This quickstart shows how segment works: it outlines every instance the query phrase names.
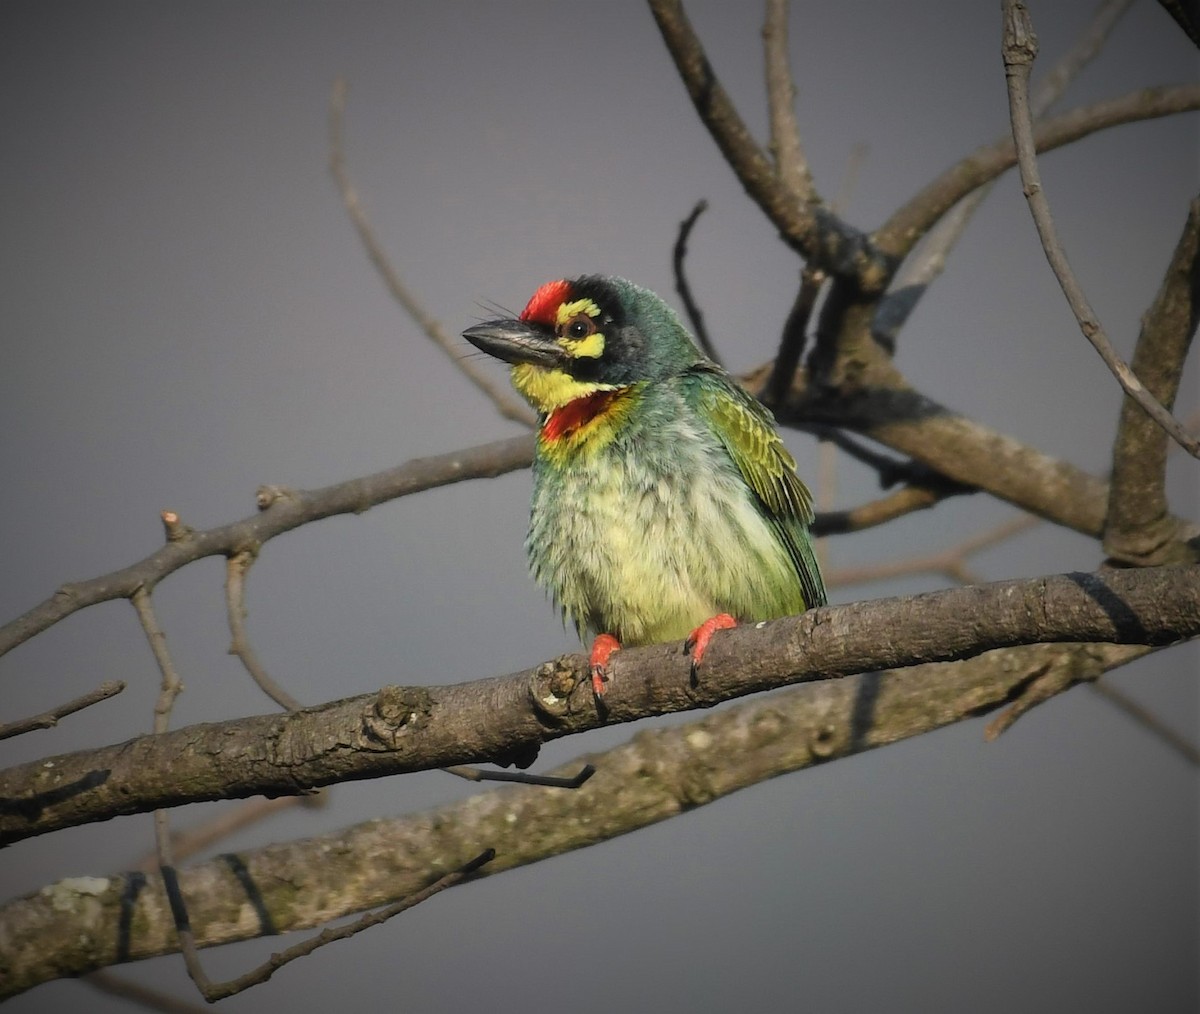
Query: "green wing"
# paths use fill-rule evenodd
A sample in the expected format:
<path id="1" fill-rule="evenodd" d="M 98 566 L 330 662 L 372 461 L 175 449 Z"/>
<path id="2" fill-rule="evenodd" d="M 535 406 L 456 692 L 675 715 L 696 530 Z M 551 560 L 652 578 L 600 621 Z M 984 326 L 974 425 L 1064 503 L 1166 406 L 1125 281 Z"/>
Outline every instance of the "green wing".
<path id="1" fill-rule="evenodd" d="M 685 379 L 685 387 L 695 408 L 724 446 L 746 482 L 757 496 L 764 515 L 774 528 L 788 552 L 799 578 L 806 606 L 811 608 L 826 604 L 826 592 L 813 549 L 809 527 L 813 519 L 813 506 L 811 494 L 795 473 L 795 461 L 780 439 L 769 411 L 718 368 L 706 364 L 693 369 Z"/>

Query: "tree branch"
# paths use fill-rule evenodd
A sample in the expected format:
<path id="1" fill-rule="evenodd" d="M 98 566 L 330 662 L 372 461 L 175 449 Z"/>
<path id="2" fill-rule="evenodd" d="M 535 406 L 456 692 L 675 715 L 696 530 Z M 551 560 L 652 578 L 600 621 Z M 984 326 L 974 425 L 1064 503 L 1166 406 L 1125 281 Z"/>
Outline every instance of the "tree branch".
<path id="1" fill-rule="evenodd" d="M 882 290 L 894 269 L 891 261 L 876 250 L 865 235 L 816 202 L 798 202 L 752 136 L 720 82 L 678 0 L 649 0 L 650 9 L 697 112 L 750 197 L 755 201 L 779 231 L 783 241 L 808 260 L 832 274 L 856 279 L 866 291 Z"/>
<path id="2" fill-rule="evenodd" d="M 0 725 L 0 740 L 24 734 L 31 731 L 56 727 L 61 719 L 121 693 L 127 685 L 122 681 L 104 681 L 92 691 L 37 715 Z"/>
<path id="3" fill-rule="evenodd" d="M 243 877 L 234 876 L 227 856 L 181 871 L 180 886 L 194 902 L 191 909 L 197 942 L 206 947 L 261 935 L 260 921 L 246 918 L 246 883 L 254 885 L 273 925 L 281 932 L 314 926 L 343 915 L 387 903 L 427 884 L 430 869 L 451 868 L 471 857 L 483 840 L 496 847 L 497 857 L 479 876 L 488 876 L 626 834 L 773 777 L 897 742 L 1002 706 L 1038 675 L 1059 670 L 1086 681 L 1145 652 L 1120 645 L 1037 645 L 989 652 L 967 661 L 927 665 L 810 684 L 723 709 L 686 724 L 643 731 L 626 744 L 588 758 L 598 770 L 590 785 L 572 794 L 525 786 L 494 790 L 424 812 L 388 820 L 372 820 L 335 833 L 238 852 Z M 0 912 L 0 995 L 17 993 L 45 980 L 177 950 L 169 907 L 161 887 L 125 876 L 65 880 L 7 904 Z M 128 937 L 112 933 L 123 909 L 130 911 Z M 575 759 L 559 770 L 565 775 L 579 764 Z"/>
<path id="4" fill-rule="evenodd" d="M 1010 135 L 982 147 L 952 166 L 901 206 L 873 235 L 875 245 L 887 255 L 898 258 L 906 256 L 935 223 L 961 199 L 1016 164 L 1016 149 Z M 1200 84 L 1140 89 L 1121 97 L 1078 108 L 1043 121 L 1033 132 L 1037 153 L 1050 151 L 1107 128 L 1200 109 Z"/>
<path id="5" fill-rule="evenodd" d="M 800 136 L 794 108 L 796 89 L 790 66 L 788 49 L 789 0 L 767 0 L 763 37 L 771 140 L 769 146 L 774 159 L 777 177 L 797 202 L 808 204 L 818 200 Z"/>
<path id="6" fill-rule="evenodd" d="M 876 313 L 873 328 L 877 340 L 894 347 L 897 337 L 913 310 L 928 288 L 944 271 L 947 257 L 963 234 L 971 219 L 991 191 L 994 180 L 981 186 L 958 202 L 937 222 L 916 254 L 906 259 L 889 291 L 881 301 Z M 1031 104 L 1035 118 L 1041 119 L 1079 73 L 1100 52 L 1119 20 L 1132 4 L 1132 0 L 1105 0 L 1098 7 L 1091 21 L 1076 41 L 1037 84 Z"/>
<path id="7" fill-rule="evenodd" d="M 1042 186 L 1037 162 L 1028 92 L 1032 64 L 1037 54 L 1037 39 L 1025 5 L 1017 0 L 1004 0 L 1004 36 L 1003 51 L 1014 139 L 1018 155 L 1018 166 L 1024 191 L 1045 255 L 1082 332 L 1128 395 L 1189 454 L 1200 458 L 1200 439 L 1193 437 L 1147 389 L 1115 350 L 1076 277 L 1059 240 L 1047 199 Z"/>
<path id="8" fill-rule="evenodd" d="M 531 410 L 505 387 L 496 384 L 490 375 L 479 369 L 461 354 L 459 345 L 454 342 L 436 319 L 428 313 L 400 278 L 375 235 L 345 165 L 343 130 L 344 111 L 347 88 L 345 80 L 339 77 L 334 83 L 330 105 L 330 169 L 339 189 L 345 207 L 373 264 L 396 301 L 419 327 L 490 400 L 502 416 L 528 426 L 535 426 L 536 420 Z"/>
<path id="9" fill-rule="evenodd" d="M 798 616 L 721 633 L 710 646 L 699 686 L 692 683 L 690 661 L 679 643 L 627 649 L 614 656 L 611 685 L 599 712 L 593 699 L 585 658 L 571 655 L 518 674 L 441 687 L 396 687 L 295 712 L 198 725 L 164 734 L 20 765 L 0 773 L 0 844 L 92 821 L 191 802 L 256 795 L 284 795 L 335 782 L 530 755 L 539 744 L 593 728 L 702 707 L 780 686 L 891 667 L 960 659 L 999 647 L 1038 642 L 1091 641 L 1162 646 L 1200 633 L 1200 566 L 1052 576 L 821 608 Z"/>
<path id="10" fill-rule="evenodd" d="M 1132 399 L 1124 399 L 1113 455 L 1113 469 L 1104 534 L 1104 547 L 1109 556 L 1124 563 L 1142 565 L 1194 560 L 1198 551 L 1184 552 L 1180 542 L 1200 533 L 1169 515 L 1164 483 L 1168 448 L 1166 433 L 1146 415 Z M 1169 408 L 1173 406 L 1187 355 L 1200 318 L 1200 196 L 1190 203 L 1188 218 L 1161 285 L 1144 319 L 1130 367 L 1156 399 Z"/>
<path id="11" fill-rule="evenodd" d="M 680 224 L 676 241 L 673 248 L 673 265 L 676 284 L 676 290 L 682 301 L 695 335 L 705 355 L 719 364 L 721 360 L 711 339 L 704 321 L 702 310 L 693 295 L 685 270 L 688 240 L 699 216 L 707 210 L 707 201 L 701 199 L 695 205 L 690 213 Z"/>
<path id="12" fill-rule="evenodd" d="M 234 554 L 252 546 L 256 551 L 269 539 L 315 520 L 346 513 L 361 513 L 376 505 L 420 491 L 469 479 L 492 477 L 530 466 L 535 438 L 529 434 L 427 458 L 417 458 L 394 468 L 312 491 L 301 491 L 278 487 L 261 487 L 258 494 L 259 513 L 243 520 L 199 533 L 181 525 L 173 512 L 165 512 L 176 520 L 168 527 L 168 543 L 136 564 L 99 577 L 62 586 L 53 596 L 0 628 L 0 656 L 80 609 L 106 601 L 131 597 L 141 587 L 151 588 L 168 575 L 194 561 L 209 556 Z"/>
<path id="13" fill-rule="evenodd" d="M 1038 516 L 1097 538 L 1102 533 L 1108 484 L 1065 461 L 1054 458 L 949 409 L 907 387 L 899 374 L 886 378 L 890 386 L 869 387 L 852 393 L 828 395 L 805 388 L 775 411 L 780 423 L 803 427 L 818 424 L 847 427 L 915 460 L 947 479 L 986 492 Z"/>

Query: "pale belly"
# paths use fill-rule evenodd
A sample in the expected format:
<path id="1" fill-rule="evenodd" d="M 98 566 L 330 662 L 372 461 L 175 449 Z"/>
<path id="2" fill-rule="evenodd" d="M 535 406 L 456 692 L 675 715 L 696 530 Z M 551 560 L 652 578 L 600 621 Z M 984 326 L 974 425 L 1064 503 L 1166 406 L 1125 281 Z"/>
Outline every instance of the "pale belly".
<path id="1" fill-rule="evenodd" d="M 794 569 L 782 545 L 756 508 L 749 490 L 732 475 L 695 465 L 667 473 L 628 466 L 622 459 L 599 455 L 590 466 L 581 464 L 536 485 L 528 545 L 534 577 L 548 590 L 582 634 L 611 633 L 628 645 L 683 639 L 707 618 L 727 611 L 740 620 L 765 619 L 801 610 L 803 603 Z"/>

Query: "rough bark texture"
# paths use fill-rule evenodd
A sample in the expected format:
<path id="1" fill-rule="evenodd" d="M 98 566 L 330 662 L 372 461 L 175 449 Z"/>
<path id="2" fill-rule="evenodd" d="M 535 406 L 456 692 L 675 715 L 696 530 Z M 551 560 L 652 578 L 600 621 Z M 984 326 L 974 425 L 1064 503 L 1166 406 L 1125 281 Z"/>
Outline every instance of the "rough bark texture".
<path id="1" fill-rule="evenodd" d="M 713 641 L 698 686 L 690 681 L 690 660 L 677 644 L 625 650 L 614 658 L 611 687 L 599 709 L 592 698 L 584 660 L 573 655 L 522 673 L 444 687 L 386 687 L 378 692 L 289 713 L 204 724 L 26 764 L 0 772 L 0 844 L 83 823 L 192 802 L 255 795 L 287 795 L 330 783 L 482 761 L 528 764 L 541 743 L 592 728 L 703 707 L 785 685 L 894 667 L 960 659 L 997 647 L 1043 642 L 1084 641 L 1163 646 L 1200 633 L 1200 566 L 1052 576 L 829 607 L 755 627 L 741 627 Z"/>
<path id="2" fill-rule="evenodd" d="M 597 767 L 597 774 L 578 791 L 523 786 L 493 790 L 424 813 L 367 822 L 337 832 L 217 858 L 181 872 L 180 882 L 198 944 L 209 946 L 265 935 L 263 912 L 276 932 L 305 928 L 409 895 L 489 846 L 498 856 L 477 875 L 488 876 L 637 830 L 771 777 L 895 742 L 995 709 L 1018 697 L 1032 681 L 1052 677 L 1064 686 L 1093 678 L 1144 653 L 1149 649 L 1121 645 L 1061 644 L 999 649 L 962 662 L 923 665 L 806 685 L 726 709 L 682 726 L 643 732 L 615 750 L 583 758 Z M 161 877 L 128 874 L 62 880 L 0 909 L 0 996 L 11 995 L 48 980 L 176 950 L 178 946 Z"/>

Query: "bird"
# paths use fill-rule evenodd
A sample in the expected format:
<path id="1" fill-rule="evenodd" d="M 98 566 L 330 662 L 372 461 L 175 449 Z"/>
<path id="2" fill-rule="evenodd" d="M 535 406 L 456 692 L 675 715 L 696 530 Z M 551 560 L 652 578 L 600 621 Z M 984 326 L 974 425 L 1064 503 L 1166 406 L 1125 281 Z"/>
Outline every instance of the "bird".
<path id="1" fill-rule="evenodd" d="M 525 543 L 531 571 L 584 641 L 592 637 L 589 661 L 592 689 L 598 701 L 606 691 L 610 658 L 620 647 L 684 640 L 694 680 L 713 633 L 739 624 L 790 615 L 825 604 L 827 595 L 811 538 L 813 501 L 776 429 L 772 414 L 701 350 L 674 310 L 655 293 L 617 276 L 587 275 L 540 285 L 518 318 L 489 320 L 466 329 L 462 335 L 478 349 L 510 365 L 513 385 L 537 412 L 538 419 L 529 528 Z"/>

